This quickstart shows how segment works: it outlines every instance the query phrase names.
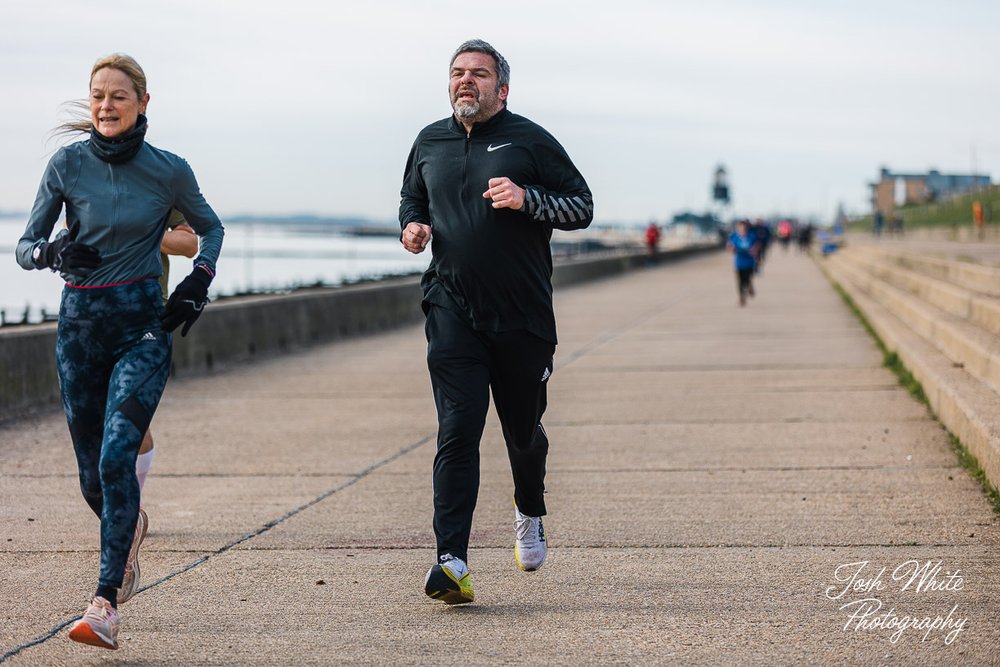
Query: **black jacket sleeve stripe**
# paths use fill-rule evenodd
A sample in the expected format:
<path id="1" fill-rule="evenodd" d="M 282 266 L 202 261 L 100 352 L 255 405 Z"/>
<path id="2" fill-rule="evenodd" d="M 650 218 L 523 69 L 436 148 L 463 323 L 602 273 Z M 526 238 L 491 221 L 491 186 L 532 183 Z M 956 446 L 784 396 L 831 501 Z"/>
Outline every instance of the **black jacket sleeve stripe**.
<path id="1" fill-rule="evenodd" d="M 526 213 L 536 220 L 564 224 L 589 222 L 593 215 L 593 206 L 591 201 L 586 201 L 580 195 L 574 196 L 560 197 L 542 193 L 529 186 L 526 190 L 525 206 Z"/>

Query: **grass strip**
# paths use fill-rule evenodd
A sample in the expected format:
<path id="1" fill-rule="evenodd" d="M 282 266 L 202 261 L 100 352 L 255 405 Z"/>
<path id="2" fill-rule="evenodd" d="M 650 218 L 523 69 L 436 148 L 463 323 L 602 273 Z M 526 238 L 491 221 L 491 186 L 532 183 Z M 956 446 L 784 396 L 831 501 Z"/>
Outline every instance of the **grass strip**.
<path id="1" fill-rule="evenodd" d="M 903 217 L 905 229 L 929 227 L 947 227 L 956 228 L 960 226 L 973 227 L 973 219 L 972 202 L 978 199 L 984 208 L 984 221 L 987 226 L 994 226 L 1000 219 L 1000 185 L 993 185 L 989 187 L 977 190 L 939 201 L 920 204 L 909 204 L 896 207 L 897 213 Z M 850 231 L 872 231 L 873 214 L 867 214 L 849 222 L 847 226 Z M 885 232 L 888 233 L 888 219 Z"/>
<path id="2" fill-rule="evenodd" d="M 863 313 L 851 297 L 840 284 L 834 281 L 833 286 L 849 309 L 853 312 L 867 332 L 872 336 L 883 356 L 883 366 L 893 372 L 901 386 L 915 399 L 927 407 L 933 416 L 934 414 L 922 386 L 905 365 L 895 352 L 889 350 Z M 949 442 L 960 464 L 980 486 L 991 503 L 994 513 L 1000 516 L 1000 492 L 990 481 L 976 458 L 961 441 L 942 424 L 949 438 Z M 936 421 L 938 416 L 934 415 Z"/>

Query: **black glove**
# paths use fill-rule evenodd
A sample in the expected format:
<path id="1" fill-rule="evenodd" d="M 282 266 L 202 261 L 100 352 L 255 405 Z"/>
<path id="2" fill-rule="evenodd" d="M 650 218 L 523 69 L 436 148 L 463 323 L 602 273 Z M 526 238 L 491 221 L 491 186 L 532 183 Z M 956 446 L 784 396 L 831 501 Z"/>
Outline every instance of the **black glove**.
<path id="1" fill-rule="evenodd" d="M 208 268 L 201 265 L 196 265 L 192 273 L 182 280 L 169 298 L 164 311 L 160 318 L 163 330 L 167 332 L 171 332 L 184 322 L 181 335 L 185 337 L 191 327 L 201 314 L 205 306 L 209 301 L 207 293 L 213 277 Z"/>
<path id="2" fill-rule="evenodd" d="M 99 252 L 94 246 L 76 242 L 80 226 L 79 220 L 71 226 L 69 233 L 57 238 L 54 242 L 41 244 L 37 249 L 36 258 L 36 264 L 52 270 L 84 278 L 103 262 Z"/>

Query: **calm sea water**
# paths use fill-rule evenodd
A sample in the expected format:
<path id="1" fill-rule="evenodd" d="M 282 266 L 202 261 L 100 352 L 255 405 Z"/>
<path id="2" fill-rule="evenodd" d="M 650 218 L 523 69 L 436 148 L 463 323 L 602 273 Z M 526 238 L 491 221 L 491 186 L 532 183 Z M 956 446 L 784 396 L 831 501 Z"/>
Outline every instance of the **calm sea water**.
<path id="1" fill-rule="evenodd" d="M 337 285 L 362 279 L 424 271 L 429 261 L 430 252 L 415 256 L 403 250 L 396 237 L 347 236 L 328 233 L 295 231 L 280 226 L 232 224 L 227 226 L 223 250 L 210 294 L 214 297 L 254 291 L 279 291 L 294 286 L 318 284 Z M 47 271 L 25 271 L 15 262 L 14 251 L 27 223 L 14 219 L 0 219 L 0 307 L 4 312 L 6 321 L 21 321 L 27 308 L 30 322 L 42 321 L 42 309 L 51 314 L 57 314 L 63 282 L 58 275 Z M 172 288 L 191 271 L 191 258 L 171 257 L 170 283 Z"/>

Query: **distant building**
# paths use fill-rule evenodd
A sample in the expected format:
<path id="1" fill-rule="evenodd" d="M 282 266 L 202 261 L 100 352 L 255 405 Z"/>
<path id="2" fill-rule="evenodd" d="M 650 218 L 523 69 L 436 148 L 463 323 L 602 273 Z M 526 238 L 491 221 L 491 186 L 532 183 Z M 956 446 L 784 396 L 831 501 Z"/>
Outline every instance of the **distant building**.
<path id="1" fill-rule="evenodd" d="M 931 170 L 925 174 L 901 173 L 894 173 L 882 167 L 879 181 L 869 184 L 873 208 L 891 218 L 897 205 L 921 204 L 949 198 L 980 188 L 990 187 L 991 182 L 990 175 L 977 175 L 943 174 L 936 170 Z"/>

